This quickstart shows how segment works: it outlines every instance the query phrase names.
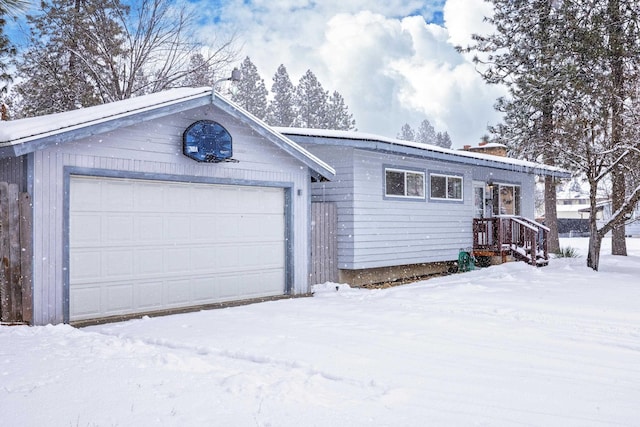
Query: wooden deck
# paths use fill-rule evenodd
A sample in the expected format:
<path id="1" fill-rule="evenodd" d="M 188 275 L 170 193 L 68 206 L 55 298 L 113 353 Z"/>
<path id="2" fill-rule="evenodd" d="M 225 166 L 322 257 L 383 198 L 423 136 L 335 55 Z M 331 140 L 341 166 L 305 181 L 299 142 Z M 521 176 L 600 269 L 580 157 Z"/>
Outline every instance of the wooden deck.
<path id="1" fill-rule="evenodd" d="M 549 258 L 547 240 L 549 229 L 538 222 L 519 216 L 497 216 L 489 218 L 474 218 L 473 223 L 473 256 L 478 257 L 501 257 L 503 262 L 510 256 L 535 266 L 544 266 L 548 264 Z"/>

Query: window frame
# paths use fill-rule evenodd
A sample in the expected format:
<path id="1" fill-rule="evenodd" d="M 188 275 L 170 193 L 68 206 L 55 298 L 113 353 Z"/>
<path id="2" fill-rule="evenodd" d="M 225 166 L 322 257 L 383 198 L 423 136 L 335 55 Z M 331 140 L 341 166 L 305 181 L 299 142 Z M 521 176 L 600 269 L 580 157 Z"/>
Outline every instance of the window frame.
<path id="1" fill-rule="evenodd" d="M 464 176 L 460 174 L 451 173 L 435 172 L 429 172 L 429 199 L 433 201 L 442 202 L 451 202 L 464 203 Z M 433 195 L 432 177 L 445 178 L 444 185 L 445 197 L 437 197 Z M 450 197 L 449 192 L 449 179 L 452 178 L 460 181 L 460 198 Z"/>
<path id="2" fill-rule="evenodd" d="M 498 182 L 493 184 L 493 192 L 492 196 L 493 202 L 493 215 L 501 215 L 520 216 L 522 213 L 522 192 L 520 183 Z M 503 207 L 501 195 L 502 188 L 510 187 L 512 191 L 513 214 L 501 213 Z"/>
<path id="3" fill-rule="evenodd" d="M 397 200 L 418 201 L 422 201 L 426 200 L 426 170 L 403 167 L 399 167 L 387 165 L 383 165 L 383 195 L 385 200 Z M 404 194 L 389 194 L 387 184 L 387 172 L 403 173 L 403 186 Z M 422 194 L 417 196 L 407 194 L 407 178 L 408 174 L 414 174 L 422 177 Z"/>

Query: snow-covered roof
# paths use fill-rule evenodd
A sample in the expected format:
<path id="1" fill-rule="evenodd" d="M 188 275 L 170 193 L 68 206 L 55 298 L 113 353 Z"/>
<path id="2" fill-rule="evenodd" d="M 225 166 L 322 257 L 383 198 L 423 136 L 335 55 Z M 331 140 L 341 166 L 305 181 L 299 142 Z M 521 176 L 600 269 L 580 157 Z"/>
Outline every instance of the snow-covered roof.
<path id="1" fill-rule="evenodd" d="M 340 145 L 349 145 L 359 148 L 378 151 L 393 152 L 409 155 L 480 166 L 486 166 L 515 171 L 566 178 L 571 176 L 570 172 L 560 168 L 529 161 L 492 155 L 483 153 L 443 148 L 438 146 L 410 141 L 401 140 L 363 132 L 300 128 L 292 128 L 276 127 L 275 130 L 285 135 L 305 137 L 304 142 L 315 143 L 322 143 L 321 139 L 341 139 Z"/>
<path id="2" fill-rule="evenodd" d="M 475 148 L 485 149 L 488 148 L 506 148 L 508 147 L 504 144 L 493 142 L 488 142 L 490 143 L 483 144 L 476 147 Z"/>
<path id="3" fill-rule="evenodd" d="M 336 170 L 282 134 L 273 131 L 270 127 L 235 104 L 216 93 L 215 97 L 211 87 L 200 88 L 176 88 L 161 92 L 76 110 L 30 118 L 0 122 L 0 157 L 20 156 L 46 147 L 53 144 L 58 144 L 97 134 L 104 133 L 122 127 L 198 107 L 212 104 L 238 119 L 325 178 L 333 178 Z"/>
<path id="4" fill-rule="evenodd" d="M 59 113 L 10 121 L 0 122 L 0 147 L 14 146 L 45 137 L 62 134 L 76 129 L 110 121 L 136 114 L 146 111 L 181 103 L 194 99 L 202 98 L 207 92 L 207 88 L 179 88 L 120 101 Z"/>

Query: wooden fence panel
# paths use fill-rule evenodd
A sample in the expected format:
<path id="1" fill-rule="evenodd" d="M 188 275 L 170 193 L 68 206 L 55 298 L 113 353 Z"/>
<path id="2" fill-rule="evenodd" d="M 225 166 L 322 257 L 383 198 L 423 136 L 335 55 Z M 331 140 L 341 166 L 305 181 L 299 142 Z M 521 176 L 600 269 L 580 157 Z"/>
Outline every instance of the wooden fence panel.
<path id="1" fill-rule="evenodd" d="M 12 305 L 10 287 L 9 257 L 8 253 L 9 247 L 9 209 L 8 184 L 0 181 L 0 272 L 0 321 L 7 322 L 11 320 L 11 307 Z"/>
<path id="2" fill-rule="evenodd" d="M 312 221 L 311 226 L 311 262 L 310 285 L 328 282 L 338 282 L 338 270 L 337 229 L 337 208 L 335 203 L 312 203 L 311 216 Z"/>
<path id="3" fill-rule="evenodd" d="M 20 215 L 20 235 L 21 257 L 21 277 L 22 309 L 22 321 L 31 324 L 33 320 L 33 283 L 32 279 L 33 275 L 33 268 L 32 264 L 33 254 L 33 246 L 32 248 L 33 236 L 32 205 L 31 196 L 27 193 L 21 193 L 19 201 Z"/>
<path id="4" fill-rule="evenodd" d="M 19 193 L 17 185 L 0 182 L 0 321 L 12 323 L 25 322 L 29 323 L 32 319 L 32 285 L 31 281 L 32 261 L 32 236 L 31 203 L 28 195 Z"/>

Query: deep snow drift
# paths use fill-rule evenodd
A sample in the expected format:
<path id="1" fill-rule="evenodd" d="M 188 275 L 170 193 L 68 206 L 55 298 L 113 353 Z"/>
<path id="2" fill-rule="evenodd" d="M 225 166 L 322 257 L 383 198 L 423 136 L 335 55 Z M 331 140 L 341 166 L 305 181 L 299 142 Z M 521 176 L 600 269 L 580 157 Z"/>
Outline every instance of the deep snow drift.
<path id="1" fill-rule="evenodd" d="M 511 425 L 568 426 L 640 425 L 640 239 L 628 239 L 630 257 L 609 257 L 609 247 L 603 247 L 600 273 L 585 267 L 586 239 L 562 240 L 562 244 L 581 248 L 582 259 L 553 259 L 548 267 L 536 269 L 522 263 L 514 263 L 383 290 L 363 290 L 329 284 L 316 287 L 315 297 L 288 300 L 75 329 L 66 325 L 39 327 L 0 327 L 0 424 L 15 426 L 340 426 Z"/>

